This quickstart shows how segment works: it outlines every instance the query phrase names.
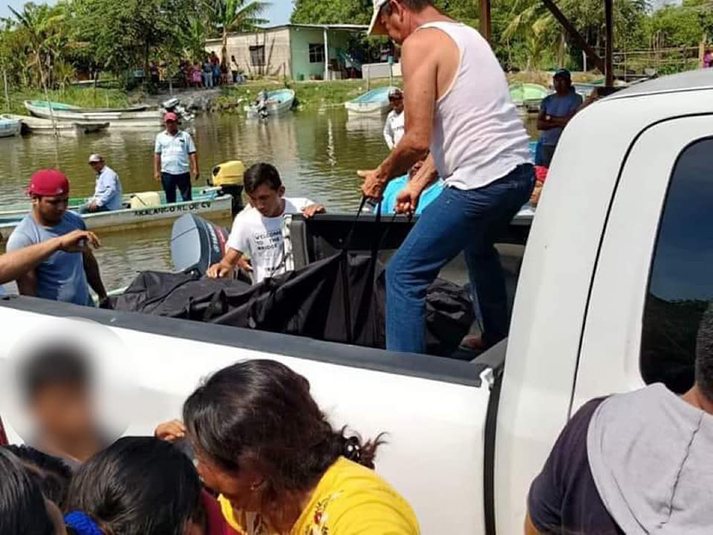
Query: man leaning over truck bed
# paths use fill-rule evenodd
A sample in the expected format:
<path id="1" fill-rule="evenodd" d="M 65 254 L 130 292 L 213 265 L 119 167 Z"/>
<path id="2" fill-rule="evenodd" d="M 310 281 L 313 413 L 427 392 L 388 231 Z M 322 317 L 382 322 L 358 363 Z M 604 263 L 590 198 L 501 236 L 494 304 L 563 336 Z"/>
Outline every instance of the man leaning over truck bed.
<path id="1" fill-rule="evenodd" d="M 659 382 L 634 392 L 591 400 L 577 412 L 562 431 L 542 471 L 532 484 L 528 500 L 527 535 L 551 533 L 642 534 L 647 533 L 700 535 L 713 533 L 713 363 L 713 304 L 704 314 L 698 333 L 695 364 L 695 385 L 680 398 Z"/>

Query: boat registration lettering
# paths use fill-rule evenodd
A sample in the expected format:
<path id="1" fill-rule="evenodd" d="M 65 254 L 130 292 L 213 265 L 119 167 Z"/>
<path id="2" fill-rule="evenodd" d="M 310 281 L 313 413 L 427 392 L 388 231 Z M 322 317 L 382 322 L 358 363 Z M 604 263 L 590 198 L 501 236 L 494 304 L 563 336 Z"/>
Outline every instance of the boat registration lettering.
<path id="1" fill-rule="evenodd" d="M 200 201 L 186 204 L 163 206 L 159 207 L 142 209 L 134 211 L 134 215 L 137 217 L 144 217 L 172 213 L 176 213 L 191 212 L 200 209 L 209 209 L 213 204 L 209 201 Z"/>

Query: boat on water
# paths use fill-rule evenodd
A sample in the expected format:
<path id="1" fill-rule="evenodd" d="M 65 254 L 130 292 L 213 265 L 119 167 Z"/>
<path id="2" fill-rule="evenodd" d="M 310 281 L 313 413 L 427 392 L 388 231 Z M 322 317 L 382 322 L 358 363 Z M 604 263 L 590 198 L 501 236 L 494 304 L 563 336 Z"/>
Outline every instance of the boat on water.
<path id="1" fill-rule="evenodd" d="M 538 111 L 542 100 L 550 94 L 550 91 L 544 86 L 538 84 L 517 82 L 510 84 L 509 89 L 511 99 L 516 106 L 528 112 L 534 112 Z"/>
<path id="2" fill-rule="evenodd" d="M 164 192 L 152 191 L 123 195 L 123 208 L 119 210 L 81 215 L 89 230 L 99 229 L 114 231 L 129 228 L 164 225 L 187 213 L 207 215 L 218 218 L 228 218 L 232 215 L 232 195 L 224 194 L 220 188 L 193 188 L 192 193 L 193 200 L 185 202 L 166 203 Z M 30 206 L 27 202 L 5 207 L 0 212 L 0 235 L 5 241 L 20 221 L 29 212 Z M 70 198 L 69 210 L 77 210 L 89 201 L 90 197 L 85 198 Z"/>
<path id="3" fill-rule="evenodd" d="M 345 103 L 345 107 L 350 113 L 359 114 L 382 114 L 388 112 L 390 107 L 388 95 L 392 90 L 397 88 L 391 86 L 387 86 L 374 89 L 363 94 L 356 98 Z"/>
<path id="4" fill-rule="evenodd" d="M 292 108 L 295 98 L 295 92 L 290 89 L 282 89 L 280 90 L 272 91 L 268 92 L 268 98 L 266 104 L 266 111 L 267 115 L 281 115 L 290 111 Z M 261 107 L 254 103 L 244 108 L 249 117 L 256 117 L 260 115 L 260 108 Z"/>
<path id="5" fill-rule="evenodd" d="M 33 116 L 60 122 L 72 122 L 76 123 L 87 122 L 109 123 L 109 127 L 114 129 L 119 128 L 129 129 L 138 128 L 161 128 L 163 113 L 159 110 L 152 110 L 128 111 L 120 109 L 116 110 L 105 110 L 107 109 L 85 111 L 85 107 L 76 109 L 65 104 L 49 103 L 45 101 L 25 101 L 24 106 Z"/>
<path id="6" fill-rule="evenodd" d="M 5 116 L 0 116 L 0 138 L 13 137 L 19 135 L 21 131 L 21 124 L 18 120 Z"/>
<path id="7" fill-rule="evenodd" d="M 12 120 L 20 122 L 22 134 L 73 136 L 103 131 L 108 128 L 109 122 L 103 122 L 81 121 L 75 122 L 53 121 L 36 117 L 8 114 L 0 116 L 0 120 L 5 119 Z"/>

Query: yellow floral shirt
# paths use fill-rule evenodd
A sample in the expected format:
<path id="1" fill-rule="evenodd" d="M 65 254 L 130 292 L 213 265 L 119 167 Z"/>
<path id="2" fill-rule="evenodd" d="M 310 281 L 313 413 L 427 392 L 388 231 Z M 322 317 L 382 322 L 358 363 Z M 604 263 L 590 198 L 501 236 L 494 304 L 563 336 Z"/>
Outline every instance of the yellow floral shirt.
<path id="1" fill-rule="evenodd" d="M 420 531 L 416 517 L 408 503 L 385 481 L 372 470 L 340 457 L 322 477 L 306 508 L 288 535 L 419 535 Z M 235 513 L 228 500 L 220 495 L 219 500 L 224 517 L 233 528 L 243 535 L 278 535 L 255 513 Z"/>

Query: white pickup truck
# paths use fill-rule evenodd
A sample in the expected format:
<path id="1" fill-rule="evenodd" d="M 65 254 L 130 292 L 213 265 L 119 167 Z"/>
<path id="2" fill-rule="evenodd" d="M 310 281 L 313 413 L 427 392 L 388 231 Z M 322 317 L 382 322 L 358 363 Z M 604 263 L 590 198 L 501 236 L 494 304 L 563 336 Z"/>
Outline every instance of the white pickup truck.
<path id="1" fill-rule="evenodd" d="M 378 469 L 413 504 L 425 534 L 521 534 L 528 489 L 562 427 L 581 404 L 594 397 L 638 388 L 658 380 L 679 392 L 692 382 L 694 336 L 698 321 L 713 293 L 713 69 L 650 81 L 625 90 L 587 108 L 571 122 L 560 143 L 528 241 L 517 290 L 509 339 L 471 362 L 383 351 L 164 318 L 83 308 L 28 298 L 4 298 L 0 303 L 3 352 L 49 316 L 89 318 L 110 327 L 128 345 L 140 365 L 137 380 L 141 388 L 142 411 L 127 432 L 150 433 L 157 422 L 178 416 L 183 399 L 204 375 L 240 359 L 265 358 L 278 359 L 310 379 L 315 395 L 337 425 L 347 424 L 367 437 L 386 430 L 389 438 L 377 461 Z M 82 329 L 77 320 L 66 320 L 68 329 Z"/>

